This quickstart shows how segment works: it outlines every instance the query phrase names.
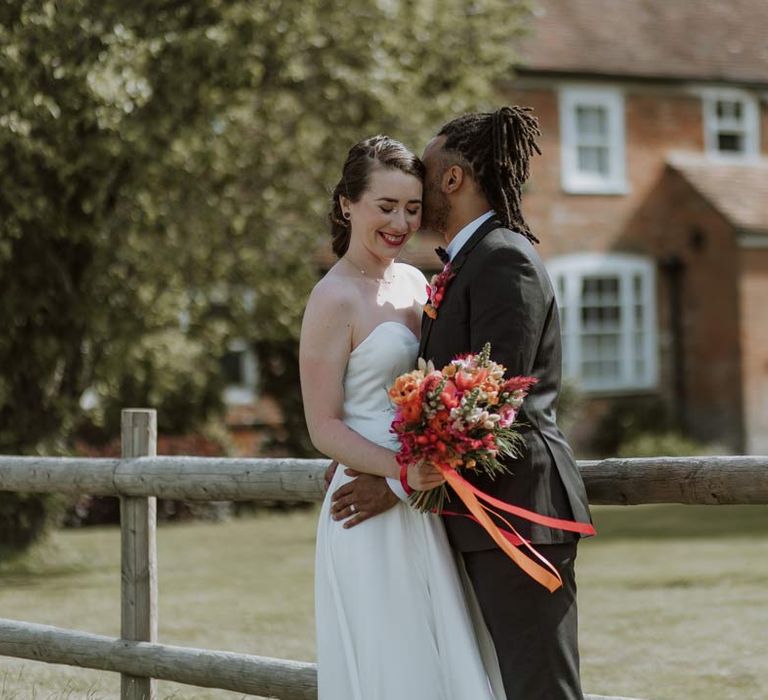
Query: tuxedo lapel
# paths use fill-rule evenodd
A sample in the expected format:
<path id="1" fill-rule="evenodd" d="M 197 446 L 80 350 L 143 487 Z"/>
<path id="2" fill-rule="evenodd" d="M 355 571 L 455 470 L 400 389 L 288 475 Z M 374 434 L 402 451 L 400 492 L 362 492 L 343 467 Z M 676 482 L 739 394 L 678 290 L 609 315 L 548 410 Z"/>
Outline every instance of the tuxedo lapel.
<path id="1" fill-rule="evenodd" d="M 419 344 L 418 357 L 424 357 L 424 352 L 427 338 L 428 338 L 432 323 L 432 319 L 424 312 L 422 316 L 420 346 Z"/>
<path id="2" fill-rule="evenodd" d="M 452 267 L 457 273 L 472 250 L 486 235 L 497 228 L 503 227 L 495 216 L 491 216 L 490 218 L 483 222 L 464 245 L 458 252 L 451 263 Z"/>
<path id="3" fill-rule="evenodd" d="M 474 247 L 491 231 L 501 227 L 502 225 L 495 216 L 491 216 L 490 218 L 483 222 L 459 251 L 451 262 L 451 267 L 455 274 L 458 275 L 466 259 Z M 419 357 L 425 357 L 427 345 L 432 328 L 436 320 L 431 318 L 424 313 L 422 319 L 421 337 L 418 353 Z M 455 277 L 448 285 L 455 283 Z"/>

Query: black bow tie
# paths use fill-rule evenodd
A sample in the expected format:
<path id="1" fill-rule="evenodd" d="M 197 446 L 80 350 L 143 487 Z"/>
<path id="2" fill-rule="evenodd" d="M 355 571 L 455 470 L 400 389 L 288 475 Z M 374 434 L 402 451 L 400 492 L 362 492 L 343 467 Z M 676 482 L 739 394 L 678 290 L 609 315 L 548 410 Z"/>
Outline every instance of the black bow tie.
<path id="1" fill-rule="evenodd" d="M 438 246 L 435 250 L 441 261 L 445 264 L 450 263 L 450 256 L 446 250 L 442 247 Z"/>

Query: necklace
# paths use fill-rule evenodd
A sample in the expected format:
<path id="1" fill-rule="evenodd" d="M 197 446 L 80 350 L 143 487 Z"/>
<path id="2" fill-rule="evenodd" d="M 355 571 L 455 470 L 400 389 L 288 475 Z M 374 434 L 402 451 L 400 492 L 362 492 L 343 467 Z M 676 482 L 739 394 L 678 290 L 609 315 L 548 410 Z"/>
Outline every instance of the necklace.
<path id="1" fill-rule="evenodd" d="M 346 261 L 357 271 L 367 279 L 380 283 L 386 286 L 392 285 L 397 275 L 393 272 L 389 279 L 382 277 L 373 277 L 363 268 L 356 264 L 345 255 L 341 259 Z"/>

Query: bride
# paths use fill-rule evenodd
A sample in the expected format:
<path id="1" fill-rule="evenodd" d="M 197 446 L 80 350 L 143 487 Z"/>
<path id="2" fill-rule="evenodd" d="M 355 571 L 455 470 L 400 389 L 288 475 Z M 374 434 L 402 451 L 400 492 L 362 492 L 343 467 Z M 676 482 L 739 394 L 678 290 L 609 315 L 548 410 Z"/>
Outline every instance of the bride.
<path id="1" fill-rule="evenodd" d="M 421 222 L 423 164 L 399 142 L 378 135 L 356 144 L 349 152 L 340 181 L 333 194 L 331 218 L 333 249 L 339 260 L 313 290 L 307 305 L 301 333 L 300 366 L 305 413 L 312 442 L 321 452 L 353 470 L 399 480 L 401 471 L 395 459 L 398 443 L 389 430 L 394 411 L 386 392 L 398 375 L 415 368 L 426 279 L 416 268 L 394 261 Z M 403 502 L 350 530 L 330 517 L 330 494 L 350 478 L 342 467 L 336 471 L 321 510 L 317 535 L 315 591 L 319 700 L 504 700 L 496 656 L 472 593 L 454 559 L 439 517 L 416 512 Z M 429 465 L 410 465 L 406 476 L 410 487 L 421 491 L 442 484 L 442 476 Z"/>

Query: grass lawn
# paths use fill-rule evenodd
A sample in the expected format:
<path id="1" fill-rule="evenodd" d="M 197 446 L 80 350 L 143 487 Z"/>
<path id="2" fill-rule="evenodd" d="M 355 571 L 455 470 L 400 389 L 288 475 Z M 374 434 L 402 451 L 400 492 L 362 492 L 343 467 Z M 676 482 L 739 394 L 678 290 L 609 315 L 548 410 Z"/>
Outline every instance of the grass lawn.
<path id="1" fill-rule="evenodd" d="M 582 669 L 585 690 L 593 693 L 626 695 L 653 700 L 764 700 L 768 686 L 768 631 L 768 507 L 644 506 L 594 508 L 599 537 L 584 543 L 579 554 Z M 315 509 L 287 513 L 267 513 L 217 524 L 161 525 L 158 536 L 159 586 L 159 638 L 161 642 L 307 660 L 314 659 L 312 585 Z M 0 564 L 0 616 L 117 636 L 119 632 L 119 531 L 116 527 L 59 532 L 22 562 Z M 118 675 L 0 657 L 0 699 L 110 699 L 119 697 Z M 234 699 L 242 694 L 158 682 L 159 698 Z"/>

